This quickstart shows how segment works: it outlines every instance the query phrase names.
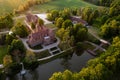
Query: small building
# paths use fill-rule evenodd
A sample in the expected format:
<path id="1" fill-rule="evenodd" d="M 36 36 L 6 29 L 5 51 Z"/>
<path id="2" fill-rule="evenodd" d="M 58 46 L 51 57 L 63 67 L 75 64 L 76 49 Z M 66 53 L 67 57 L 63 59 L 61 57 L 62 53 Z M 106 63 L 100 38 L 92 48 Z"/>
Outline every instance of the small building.
<path id="1" fill-rule="evenodd" d="M 73 24 L 81 23 L 82 25 L 87 26 L 89 24 L 87 22 L 80 18 L 75 16 L 72 16 L 70 19 L 72 20 Z"/>
<path id="2" fill-rule="evenodd" d="M 27 43 L 32 47 L 33 47 L 40 44 L 43 45 L 48 45 L 52 43 L 54 43 L 55 39 L 56 40 L 54 32 L 50 29 L 43 25 L 39 25 L 38 22 L 38 18 L 39 20 L 38 16 L 30 14 L 29 13 L 26 17 L 26 22 L 29 23 L 33 22 L 35 26 L 35 29 L 29 28 L 31 27 L 28 23 L 27 25 L 30 30 L 31 30 L 31 33 L 29 34 Z"/>

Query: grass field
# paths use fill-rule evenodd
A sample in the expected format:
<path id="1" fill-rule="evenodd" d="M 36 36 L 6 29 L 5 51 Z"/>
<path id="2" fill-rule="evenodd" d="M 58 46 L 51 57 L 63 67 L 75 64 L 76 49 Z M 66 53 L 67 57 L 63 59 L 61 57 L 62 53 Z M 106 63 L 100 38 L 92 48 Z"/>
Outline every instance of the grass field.
<path id="1" fill-rule="evenodd" d="M 26 0 L 0 0 L 0 15 L 10 12 L 11 12 L 15 9 L 17 9 L 19 5 L 24 3 Z"/>
<path id="2" fill-rule="evenodd" d="M 59 9 L 70 8 L 76 8 L 89 6 L 90 7 L 97 8 L 98 6 L 85 2 L 82 0 L 53 0 L 55 1 L 51 1 L 51 2 L 40 5 L 36 5 L 31 8 L 31 11 L 36 11 L 45 12 L 49 10 L 55 9 Z"/>
<path id="3" fill-rule="evenodd" d="M 7 46 L 0 46 L 0 65 L 3 61 L 3 57 L 7 54 Z"/>
<path id="4" fill-rule="evenodd" d="M 83 1 L 84 0 L 53 0 L 53 1 L 46 3 L 38 5 L 33 6 L 31 9 L 31 11 L 35 11 L 46 12 L 47 10 L 56 9 L 71 8 L 76 8 L 89 6 L 95 8 L 97 8 L 97 6 Z M 0 15 L 10 12 L 13 12 L 13 10 L 18 8 L 18 6 L 22 4 L 26 1 L 28 0 L 0 0 Z"/>

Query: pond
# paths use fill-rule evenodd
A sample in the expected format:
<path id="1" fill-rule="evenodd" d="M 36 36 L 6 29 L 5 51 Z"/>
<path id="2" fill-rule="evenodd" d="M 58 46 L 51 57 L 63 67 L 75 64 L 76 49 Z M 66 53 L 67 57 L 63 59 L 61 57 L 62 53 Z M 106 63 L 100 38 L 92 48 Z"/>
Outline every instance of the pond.
<path id="1" fill-rule="evenodd" d="M 58 72 L 60 71 L 62 72 L 67 69 L 72 71 L 75 72 L 79 72 L 84 66 L 85 68 L 86 62 L 90 59 L 95 57 L 91 55 L 85 51 L 84 50 L 83 54 L 78 55 L 78 54 L 73 53 L 72 55 L 68 55 L 61 58 L 58 58 L 47 63 L 42 64 L 38 66 L 35 70 L 31 71 L 27 71 L 27 72 L 22 79 L 21 78 L 20 74 L 18 74 L 15 76 L 15 80 L 45 80 L 49 80 L 49 79 L 52 75 L 54 72 Z"/>

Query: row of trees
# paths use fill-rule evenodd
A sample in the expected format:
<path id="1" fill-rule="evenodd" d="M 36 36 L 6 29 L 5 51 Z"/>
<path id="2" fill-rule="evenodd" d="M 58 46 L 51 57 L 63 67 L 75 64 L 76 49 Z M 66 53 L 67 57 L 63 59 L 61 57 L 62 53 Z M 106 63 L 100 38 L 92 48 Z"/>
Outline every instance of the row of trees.
<path id="1" fill-rule="evenodd" d="M 106 6 L 109 7 L 111 5 L 112 1 L 115 1 L 113 0 L 84 0 L 84 1 L 90 2 L 96 5 L 102 6 Z"/>
<path id="2" fill-rule="evenodd" d="M 17 24 L 13 26 L 11 30 L 13 33 L 14 34 L 19 36 L 20 37 L 27 37 L 29 33 L 29 32 L 25 25 L 21 24 L 22 23 L 17 23 Z"/>
<path id="3" fill-rule="evenodd" d="M 120 7 L 120 1 L 119 0 L 115 0 L 115 2 L 114 0 L 110 7 L 110 10 L 107 12 L 110 14 L 104 14 L 100 19 L 101 23 L 100 27 L 101 25 L 100 29 L 101 29 L 100 35 L 104 38 L 108 39 L 112 39 L 113 37 L 118 36 L 120 35 L 120 22 L 119 24 L 120 20 L 120 16 L 119 13 L 120 15 L 120 10 L 119 5 Z"/>
<path id="4" fill-rule="evenodd" d="M 14 24 L 14 20 L 13 22 L 12 15 L 11 14 L 8 14 L 0 16 L 0 29 L 5 28 L 9 28 L 10 29 Z"/>
<path id="5" fill-rule="evenodd" d="M 92 16 L 92 15 L 88 13 L 98 14 L 100 15 L 94 15 L 98 17 L 94 18 L 96 20 L 92 20 L 92 21 L 94 25 L 94 22 L 100 26 L 102 26 L 101 29 L 101 35 L 105 38 L 109 38 L 107 39 L 114 38 L 112 44 L 108 49 L 107 51 L 103 53 L 98 57 L 94 59 L 88 61 L 87 66 L 87 67 L 82 69 L 79 73 L 75 73 L 68 70 L 67 70 L 62 73 L 60 72 L 52 74 L 54 75 L 48 80 L 59 80 L 57 79 L 62 80 L 112 80 L 114 79 L 119 80 L 116 75 L 120 74 L 120 56 L 119 58 L 120 54 L 120 37 L 116 37 L 114 36 L 119 36 L 120 34 L 120 23 L 119 25 L 120 20 L 119 11 L 120 11 L 118 7 L 120 6 L 120 1 L 118 0 L 114 0 L 111 5 L 110 8 L 110 10 L 105 8 L 104 9 L 100 9 L 100 12 L 96 11 L 93 13 L 92 9 L 88 8 L 85 8 L 79 11 L 80 15 L 82 15 L 82 19 L 83 17 L 84 19 L 89 21 L 90 16 Z M 106 0 L 107 3 L 108 0 Z M 73 33 L 75 33 L 74 31 Z M 102 0 L 101 1 L 102 3 Z"/>
<path id="6" fill-rule="evenodd" d="M 87 67 L 82 69 L 79 73 L 74 73 L 68 70 L 64 71 L 63 73 L 59 72 L 53 74 L 51 78 L 48 79 L 51 80 L 112 80 L 115 79 L 113 80 L 117 79 L 116 80 L 120 79 L 115 76 L 120 73 L 120 48 L 119 50 L 120 46 L 120 38 L 118 37 L 117 37 L 113 39 L 113 43 L 112 44 L 105 53 L 102 53 L 101 56 L 94 59 L 89 60 L 87 64 Z"/>
<path id="7" fill-rule="evenodd" d="M 24 11 L 27 10 L 34 5 L 42 4 L 48 2 L 52 0 L 26 0 L 24 3 L 19 6 L 17 10 L 15 10 L 15 13 L 19 13 Z"/>
<path id="8" fill-rule="evenodd" d="M 0 73 L 3 74 L 5 75 L 2 76 L 6 75 L 6 74 L 12 76 L 12 74 L 14 74 L 18 73 L 21 69 L 21 65 L 19 63 L 22 61 L 27 64 L 24 66 L 28 68 L 28 65 L 31 70 L 31 68 L 34 69 L 37 65 L 38 67 L 38 63 L 36 61 L 36 57 L 34 53 L 29 51 L 26 51 L 26 50 L 21 40 L 18 39 L 17 35 L 20 37 L 24 37 L 28 36 L 29 33 L 28 30 L 25 25 L 24 25 L 20 23 L 16 23 L 11 29 L 12 33 L 5 35 L 4 34 L 0 35 L 0 44 L 7 45 L 8 45 L 8 47 L 7 51 L 8 51 L 6 55 L 4 56 L 3 61 L 4 68 L 4 72 Z M 44 22 L 39 20 L 39 23 L 44 24 L 42 23 Z M 30 67 L 30 66 L 34 64 L 34 66 Z M 2 79 L 1 76 L 0 79 Z M 13 71 L 14 70 L 16 71 Z"/>
<path id="9" fill-rule="evenodd" d="M 111 39 L 116 36 L 119 36 L 120 34 L 120 22 L 119 24 L 120 21 L 117 21 L 114 19 L 108 23 L 105 23 L 101 28 L 101 34 L 100 32 L 101 36 L 103 36 L 104 38 Z"/>
<path id="10" fill-rule="evenodd" d="M 82 8 L 76 9 L 78 8 L 73 9 L 65 8 L 64 10 L 60 11 L 56 10 L 52 10 L 52 11 L 48 13 L 47 18 L 48 20 L 52 21 L 56 21 L 57 23 L 56 19 L 57 20 L 62 23 L 64 21 L 62 20 L 70 19 L 70 17 L 74 15 L 81 16 L 82 18 L 83 19 L 89 23 L 89 24 L 93 24 L 92 23 L 94 20 L 102 15 L 103 14 L 99 13 L 101 12 L 96 9 L 94 9 L 90 7 L 84 7 L 86 8 Z M 61 19 L 58 20 L 58 18 L 60 18 L 61 16 Z"/>
<path id="11" fill-rule="evenodd" d="M 76 43 L 81 42 L 87 39 L 87 37 L 88 31 L 86 27 L 79 23 L 75 25 L 74 25 L 70 19 L 71 15 L 76 15 L 77 12 L 75 8 L 75 10 L 72 10 L 68 8 L 64 9 L 63 11 L 59 11 L 55 10 L 51 11 L 47 16 L 48 20 L 54 21 L 54 24 L 60 29 L 56 32 L 57 36 L 61 39 L 61 45 L 63 49 L 66 49 L 70 47 L 71 46 L 76 45 Z M 64 48 L 63 46 L 64 44 Z"/>
<path id="12" fill-rule="evenodd" d="M 47 16 L 47 19 L 51 21 L 55 21 L 56 19 L 60 17 L 64 19 L 64 20 L 69 19 L 71 14 L 71 10 L 69 8 L 65 8 L 65 9 L 61 11 L 55 10 L 50 11 Z"/>
<path id="13" fill-rule="evenodd" d="M 2 74 L 10 76 L 12 76 L 17 73 L 20 72 L 21 68 L 20 62 L 23 62 L 25 65 L 24 64 L 25 68 L 30 69 L 34 69 L 38 66 L 39 62 L 38 64 L 35 53 L 32 52 L 27 50 L 27 52 L 21 40 L 17 39 L 15 35 L 11 34 L 13 35 L 8 35 L 10 34 L 6 35 L 6 43 L 8 43 L 8 50 L 7 48 L 8 53 L 4 56 L 3 61 L 4 68 L 4 72 L 0 73 Z M 2 79 L 1 76 L 0 79 Z M 35 66 L 32 66 L 33 65 Z"/>

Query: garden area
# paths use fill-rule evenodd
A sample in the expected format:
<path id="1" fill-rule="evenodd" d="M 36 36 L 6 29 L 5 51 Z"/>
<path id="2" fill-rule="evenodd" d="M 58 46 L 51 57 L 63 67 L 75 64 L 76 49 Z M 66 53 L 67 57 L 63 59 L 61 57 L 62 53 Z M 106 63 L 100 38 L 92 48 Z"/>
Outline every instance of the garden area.
<path id="1" fill-rule="evenodd" d="M 37 59 L 39 59 L 47 57 L 51 55 L 48 50 L 43 51 L 38 53 L 35 53 Z"/>

